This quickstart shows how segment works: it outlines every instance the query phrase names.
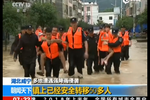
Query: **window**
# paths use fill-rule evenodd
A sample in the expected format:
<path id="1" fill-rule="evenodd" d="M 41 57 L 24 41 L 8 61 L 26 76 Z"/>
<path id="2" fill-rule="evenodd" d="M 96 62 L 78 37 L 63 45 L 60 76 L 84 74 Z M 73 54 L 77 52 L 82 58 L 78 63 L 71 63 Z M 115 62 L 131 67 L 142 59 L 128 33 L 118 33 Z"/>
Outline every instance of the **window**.
<path id="1" fill-rule="evenodd" d="M 69 7 L 69 16 L 72 16 L 72 7 Z"/>
<path id="2" fill-rule="evenodd" d="M 132 15 L 133 10 L 134 9 L 130 8 L 130 15 Z"/>
<path id="3" fill-rule="evenodd" d="M 82 20 L 84 20 L 84 16 L 82 16 Z"/>
<path id="4" fill-rule="evenodd" d="M 90 7 L 87 7 L 87 11 L 90 11 Z"/>
<path id="5" fill-rule="evenodd" d="M 112 16 L 109 16 L 109 20 L 112 20 L 113 19 Z"/>
<path id="6" fill-rule="evenodd" d="M 84 8 L 82 6 L 82 11 L 84 11 Z"/>
<path id="7" fill-rule="evenodd" d="M 73 6 L 73 10 L 76 10 L 76 6 L 74 4 Z"/>
<path id="8" fill-rule="evenodd" d="M 65 11 L 68 16 L 68 5 L 66 5 L 66 10 Z"/>
<path id="9" fill-rule="evenodd" d="M 99 17 L 99 20 L 102 20 L 102 17 Z"/>

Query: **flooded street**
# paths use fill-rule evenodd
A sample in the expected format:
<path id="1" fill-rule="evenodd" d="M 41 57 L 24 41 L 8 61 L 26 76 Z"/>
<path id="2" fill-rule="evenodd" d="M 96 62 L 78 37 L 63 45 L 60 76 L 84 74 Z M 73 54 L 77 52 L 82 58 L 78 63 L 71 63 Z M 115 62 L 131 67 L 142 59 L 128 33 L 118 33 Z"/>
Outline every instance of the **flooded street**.
<path id="1" fill-rule="evenodd" d="M 136 40 L 132 40 L 132 45 L 130 48 L 130 59 L 127 61 L 125 61 L 121 62 L 121 66 L 120 69 L 121 73 L 120 75 L 116 75 L 114 72 L 112 75 L 108 75 L 104 73 L 95 74 L 91 75 L 92 76 L 87 75 L 87 71 L 85 67 L 83 70 L 84 70 L 84 78 L 79 82 L 82 84 L 147 84 L 147 43 L 145 42 L 140 43 L 138 42 L 137 44 Z M 19 65 L 18 61 L 16 62 L 14 62 L 12 58 L 9 54 L 9 52 L 4 52 L 3 55 L 3 77 L 23 77 L 23 70 L 22 66 Z M 142 95 L 147 95 L 147 87 L 141 88 L 143 89 L 138 90 L 138 93 Z M 60 77 L 68 77 L 67 75 L 63 73 L 63 70 L 61 70 L 60 73 Z M 36 68 L 38 72 L 38 62 Z M 113 71 L 113 65 L 112 67 L 112 73 Z M 37 75 L 36 75 L 38 77 L 42 77 Z M 68 68 L 68 63 L 67 66 Z"/>

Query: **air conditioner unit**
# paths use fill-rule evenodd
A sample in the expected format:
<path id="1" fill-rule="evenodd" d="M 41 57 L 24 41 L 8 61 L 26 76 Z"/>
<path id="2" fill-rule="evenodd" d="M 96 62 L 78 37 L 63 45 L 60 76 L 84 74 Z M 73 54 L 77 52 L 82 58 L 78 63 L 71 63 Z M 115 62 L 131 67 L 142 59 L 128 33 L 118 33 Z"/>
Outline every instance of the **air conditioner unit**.
<path id="1" fill-rule="evenodd" d="M 129 4 L 129 7 L 133 7 L 133 3 L 131 1 Z"/>

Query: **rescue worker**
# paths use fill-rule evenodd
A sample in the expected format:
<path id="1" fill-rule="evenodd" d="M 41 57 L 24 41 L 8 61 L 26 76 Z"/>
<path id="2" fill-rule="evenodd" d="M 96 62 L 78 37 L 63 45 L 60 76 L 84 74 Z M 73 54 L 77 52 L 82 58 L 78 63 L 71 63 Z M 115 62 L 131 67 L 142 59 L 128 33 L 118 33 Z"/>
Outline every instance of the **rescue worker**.
<path id="1" fill-rule="evenodd" d="M 35 33 L 39 38 L 39 34 L 44 33 L 42 31 L 42 27 L 40 26 L 38 26 L 35 32 Z"/>
<path id="2" fill-rule="evenodd" d="M 63 27 L 59 27 L 59 29 L 58 38 L 62 40 L 63 42 L 67 41 L 66 40 L 66 34 L 68 34 L 64 32 L 64 28 Z M 64 43 L 63 44 L 62 42 L 63 47 L 64 57 L 65 57 L 65 61 L 67 61 L 67 45 Z M 68 73 L 68 71 L 65 65 L 64 72 L 64 73 Z M 63 68 L 63 64 L 61 64 L 61 68 Z"/>
<path id="3" fill-rule="evenodd" d="M 65 42 L 66 41 L 66 37 L 67 33 L 65 31 L 64 33 L 64 28 L 63 27 L 59 27 L 59 38 L 63 41 Z M 63 48 L 65 59 L 67 62 L 67 46 L 64 42 L 62 45 L 63 45 L 64 49 Z"/>
<path id="4" fill-rule="evenodd" d="M 71 28 L 70 26 L 67 33 L 66 41 L 68 44 L 69 49 L 68 47 L 69 61 L 69 70 L 68 74 L 70 77 L 74 77 L 75 72 L 74 71 L 76 65 L 77 69 L 77 70 L 79 74 L 78 75 L 79 78 L 83 78 L 82 66 L 83 64 L 82 65 L 83 57 L 83 42 L 85 47 L 85 51 L 84 55 L 87 60 L 88 56 L 88 46 L 85 34 L 84 33 L 82 30 L 82 28 L 77 26 L 77 18 L 74 17 L 70 19 L 71 24 Z"/>
<path id="5" fill-rule="evenodd" d="M 122 51 L 121 60 L 124 61 L 124 57 L 127 61 L 129 58 L 129 45 L 132 44 L 131 40 L 131 36 L 130 38 L 128 31 L 127 32 L 125 28 L 122 24 L 121 31 L 120 33 L 119 31 L 119 36 L 123 38 Z"/>
<path id="6" fill-rule="evenodd" d="M 91 27 L 88 29 L 88 33 L 89 33 L 87 37 L 88 47 L 88 54 L 89 56 L 86 62 L 87 68 L 87 74 L 90 75 L 93 73 L 92 68 L 92 64 L 94 61 L 94 70 L 97 74 L 99 71 L 98 67 L 98 63 L 97 48 L 97 39 L 94 35 L 93 31 L 94 31 L 93 27 Z"/>
<path id="7" fill-rule="evenodd" d="M 107 74 L 112 74 L 111 69 L 112 64 L 113 62 L 115 72 L 116 74 L 120 74 L 120 69 L 119 71 L 120 64 L 121 50 L 121 45 L 123 41 L 123 38 L 118 36 L 118 34 L 119 30 L 117 29 L 112 29 L 112 33 L 113 37 L 112 35 L 112 40 L 108 42 L 107 41 L 103 42 L 104 45 L 108 45 L 109 47 L 113 49 L 114 53 L 113 54 L 108 61 L 108 66 L 107 64 L 106 70 Z"/>
<path id="8" fill-rule="evenodd" d="M 104 58 L 110 53 L 108 52 L 112 52 L 111 48 L 110 50 L 108 46 L 109 45 L 103 45 L 103 42 L 106 41 L 110 41 L 112 37 L 112 35 L 110 31 L 110 25 L 106 24 L 104 27 L 105 29 L 103 33 L 101 34 L 100 34 L 98 43 L 99 55 L 98 53 L 99 57 L 99 70 L 102 72 L 104 70 L 104 66 L 108 65 L 104 63 L 106 62 L 103 62 L 106 60 Z"/>
<path id="9" fill-rule="evenodd" d="M 32 32 L 32 27 L 30 24 L 27 28 L 27 30 L 28 28 L 27 33 L 24 34 L 21 38 L 17 47 L 15 51 L 14 57 L 14 61 L 16 61 L 17 57 L 18 52 L 19 53 L 21 47 L 23 47 L 22 53 L 23 55 L 22 54 L 23 60 L 24 76 L 25 77 L 29 77 L 31 75 L 32 80 L 34 77 L 35 79 L 35 74 L 36 58 L 36 50 L 35 46 L 39 46 L 39 44 L 38 37 L 33 33 Z"/>
<path id="10" fill-rule="evenodd" d="M 83 55 L 82 59 L 83 57 L 82 62 L 82 68 L 85 68 L 85 64 L 84 66 L 85 60 L 84 55 L 85 49 L 84 42 L 83 45 Z M 85 36 L 87 37 L 89 33 L 88 30 L 88 28 L 85 28 L 84 31 Z"/>
<path id="11" fill-rule="evenodd" d="M 59 37 L 58 28 L 57 26 L 53 26 L 52 31 L 52 39 L 56 39 L 53 41 L 57 40 L 55 41 L 59 41 L 59 43 L 62 43 L 62 41 Z M 59 57 L 62 63 L 64 72 L 66 73 L 67 71 L 65 59 L 64 54 L 60 53 L 59 52 Z"/>
<path id="12" fill-rule="evenodd" d="M 21 32 L 17 35 L 13 43 L 12 42 L 11 50 L 10 54 L 12 55 L 15 50 L 15 49 L 19 43 L 19 41 L 22 35 L 25 34 L 26 30 L 25 32 L 26 29 L 26 26 L 22 26 L 21 28 Z M 18 53 L 19 57 L 19 61 L 20 65 L 23 65 L 22 54 L 22 49 L 24 48 L 21 48 L 19 54 Z"/>
<path id="13" fill-rule="evenodd" d="M 47 41 L 44 41 L 41 46 L 42 50 L 45 52 L 46 56 L 46 65 L 45 63 L 46 71 L 46 77 L 51 77 L 51 70 L 53 70 L 53 77 L 59 78 L 57 77 L 59 77 L 60 65 L 61 61 L 60 63 L 59 53 L 63 53 L 63 48 L 62 44 L 54 43 L 51 42 L 52 36 L 52 29 L 50 28 L 46 28 L 46 33 Z"/>
<path id="14" fill-rule="evenodd" d="M 102 44 L 98 44 L 101 43 L 99 40 L 99 39 L 104 32 L 104 28 L 105 24 L 101 25 L 99 28 L 100 30 L 98 36 L 98 41 L 100 42 L 97 43 L 99 47 L 101 45 Z M 101 68 L 100 59 L 99 61 L 98 59 L 98 68 Z M 99 52 L 100 51 L 98 46 L 97 48 L 97 50 L 98 54 L 97 52 L 98 56 L 99 57 L 100 57 Z M 103 71 L 101 69 L 99 70 Z M 99 59 L 101 58 L 97 58 Z"/>
<path id="15" fill-rule="evenodd" d="M 100 26 L 99 37 L 101 33 L 102 35 L 104 32 L 104 30 L 105 24 L 104 24 Z"/>

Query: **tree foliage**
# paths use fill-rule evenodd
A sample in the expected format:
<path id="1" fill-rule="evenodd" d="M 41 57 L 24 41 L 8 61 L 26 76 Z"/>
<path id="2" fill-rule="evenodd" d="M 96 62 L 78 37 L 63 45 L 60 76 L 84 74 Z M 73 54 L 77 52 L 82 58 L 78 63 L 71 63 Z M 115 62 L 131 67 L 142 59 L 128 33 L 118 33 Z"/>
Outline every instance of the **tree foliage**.
<path id="1" fill-rule="evenodd" d="M 97 22 L 97 26 L 100 26 L 105 23 L 101 20 L 97 20 L 98 24 Z"/>
<path id="2" fill-rule="evenodd" d="M 147 9 L 145 9 L 144 12 L 139 15 L 137 19 L 137 23 L 141 25 L 146 24 L 147 24 Z"/>
<path id="3" fill-rule="evenodd" d="M 34 3 L 36 4 L 33 4 L 29 10 L 28 14 L 30 15 L 29 21 L 33 24 L 35 24 L 36 26 L 38 25 L 42 25 L 40 26 L 45 27 L 49 26 L 50 27 L 56 24 L 57 22 L 57 16 L 55 7 L 53 7 L 53 5 L 49 3 L 43 3 L 45 4 L 38 3 Z"/>
<path id="4" fill-rule="evenodd" d="M 102 12 L 113 12 L 113 8 L 109 8 L 111 9 L 107 9 Z"/>
<path id="5" fill-rule="evenodd" d="M 67 17 L 66 19 L 60 19 L 58 20 L 58 24 L 59 26 L 63 26 L 65 29 L 65 31 L 67 31 L 70 25 L 70 21 Z"/>
<path id="6" fill-rule="evenodd" d="M 126 27 L 126 29 L 131 29 L 133 26 L 133 18 L 132 17 L 124 16 L 123 15 L 122 19 L 120 19 L 116 22 L 116 26 L 117 28 L 121 28 L 122 25 Z"/>
<path id="7" fill-rule="evenodd" d="M 84 29 L 90 26 L 91 26 L 91 25 L 81 20 L 81 21 L 78 22 L 78 26 L 82 27 Z"/>
<path id="8" fill-rule="evenodd" d="M 22 25 L 22 21 L 23 15 L 21 11 L 19 12 L 17 12 L 17 9 L 11 6 L 13 5 L 10 3 L 5 3 L 3 6 L 3 30 L 6 34 L 7 33 L 15 35 L 18 34 L 18 27 Z"/>

